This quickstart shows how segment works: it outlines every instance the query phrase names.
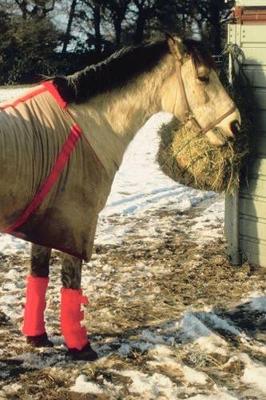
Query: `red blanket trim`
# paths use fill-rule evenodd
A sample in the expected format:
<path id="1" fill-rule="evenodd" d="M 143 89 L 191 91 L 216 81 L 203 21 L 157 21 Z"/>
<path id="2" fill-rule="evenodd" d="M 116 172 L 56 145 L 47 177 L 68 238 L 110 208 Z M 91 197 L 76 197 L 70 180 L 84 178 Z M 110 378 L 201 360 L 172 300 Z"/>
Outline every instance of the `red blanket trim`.
<path id="1" fill-rule="evenodd" d="M 66 108 L 67 104 L 67 103 L 61 96 L 56 88 L 52 82 L 53 81 L 46 81 L 41 84 L 52 94 L 52 95 L 55 99 L 60 107 L 65 108 Z"/>
<path id="2" fill-rule="evenodd" d="M 63 170 L 77 142 L 80 138 L 82 134 L 81 128 L 76 124 L 72 126 L 72 127 L 68 137 L 63 146 L 51 171 L 49 175 L 43 183 L 40 188 L 31 202 L 17 220 L 9 227 L 3 233 L 11 233 L 25 223 L 32 213 L 39 207 L 54 185 L 58 179 L 60 174 Z"/>
<path id="3" fill-rule="evenodd" d="M 82 134 L 82 130 L 77 124 L 73 124 L 69 134 L 62 148 L 50 173 L 43 183 L 31 202 L 24 211 L 13 224 L 4 230 L 4 233 L 15 233 L 18 237 L 20 232 L 13 232 L 25 223 L 31 215 L 41 204 L 49 193 L 56 182 L 68 161 L 76 145 Z M 24 102 L 44 92 L 49 91 L 60 107 L 65 108 L 67 107 L 67 103 L 60 95 L 56 88 L 51 81 L 42 82 L 42 86 L 34 90 L 23 96 L 16 99 L 12 102 L 0 107 L 3 110 L 9 107 L 15 107 L 19 104 Z"/>

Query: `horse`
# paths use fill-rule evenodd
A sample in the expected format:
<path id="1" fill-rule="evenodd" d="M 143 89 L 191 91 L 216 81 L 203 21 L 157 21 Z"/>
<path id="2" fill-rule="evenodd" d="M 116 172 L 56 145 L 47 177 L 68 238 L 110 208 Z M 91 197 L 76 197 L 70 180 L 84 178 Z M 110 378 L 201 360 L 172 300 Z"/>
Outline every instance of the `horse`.
<path id="1" fill-rule="evenodd" d="M 152 115 L 160 111 L 170 112 L 181 121 L 197 123 L 199 134 L 205 135 L 214 146 L 222 146 L 226 141 L 234 140 L 240 121 L 239 111 L 220 82 L 212 59 L 201 42 L 167 35 L 164 39 L 125 48 L 116 52 L 105 60 L 68 76 L 57 75 L 41 82 L 20 98 L 0 104 L 0 160 L 2 172 L 0 180 L 0 231 L 20 237 L 32 243 L 30 272 L 27 277 L 24 316 L 22 330 L 28 344 L 34 347 L 48 347 L 53 345 L 46 332 L 44 319 L 46 294 L 49 278 L 49 262 L 52 248 L 63 252 L 61 276 L 62 282 L 60 305 L 60 316 L 61 330 L 68 353 L 74 360 L 95 361 L 98 356 L 92 347 L 85 327 L 81 324 L 84 317 L 81 307 L 88 301 L 81 288 L 82 260 L 89 261 L 91 257 L 98 215 L 106 203 L 114 177 L 121 163 L 126 149 L 136 133 Z"/>

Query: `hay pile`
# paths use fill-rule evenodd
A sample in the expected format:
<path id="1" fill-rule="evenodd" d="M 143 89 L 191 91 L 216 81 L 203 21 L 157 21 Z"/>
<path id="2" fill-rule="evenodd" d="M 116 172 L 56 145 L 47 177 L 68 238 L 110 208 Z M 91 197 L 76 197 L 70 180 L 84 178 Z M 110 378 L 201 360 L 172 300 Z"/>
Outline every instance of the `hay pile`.
<path id="1" fill-rule="evenodd" d="M 159 132 L 161 137 L 161 141 L 157 157 L 161 169 L 167 176 L 180 183 L 197 189 L 214 191 L 232 193 L 239 184 L 239 173 L 242 159 L 247 153 L 247 141 L 245 136 L 242 132 L 237 136 L 240 138 L 233 142 L 227 142 L 223 147 L 218 147 L 211 145 L 206 136 L 198 133 L 196 128 L 190 122 L 183 124 L 174 118 L 169 124 L 163 125 Z"/>

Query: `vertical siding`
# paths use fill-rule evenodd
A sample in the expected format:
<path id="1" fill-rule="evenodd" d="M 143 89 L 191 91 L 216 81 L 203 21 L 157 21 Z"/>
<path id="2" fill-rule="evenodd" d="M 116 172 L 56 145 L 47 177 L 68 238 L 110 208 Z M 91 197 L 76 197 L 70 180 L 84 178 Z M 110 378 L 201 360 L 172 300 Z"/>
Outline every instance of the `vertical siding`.
<path id="1" fill-rule="evenodd" d="M 244 260 L 246 259 L 252 263 L 266 266 L 266 25 L 229 25 L 229 42 L 238 44 L 241 48 L 245 56 L 243 67 L 251 82 L 254 100 L 254 110 L 256 122 L 253 133 L 251 131 L 251 139 L 254 156 L 253 160 L 248 167 L 248 180 L 241 184 L 239 196 L 239 216 L 237 221 L 239 228 L 239 238 L 240 250 Z M 266 1 L 260 2 L 256 2 L 252 1 L 240 1 L 238 5 L 256 5 L 266 5 Z M 226 203 L 226 216 L 225 221 L 230 220 L 231 211 L 229 202 Z M 230 235 L 232 235 L 232 229 L 226 221 L 226 235 L 230 244 Z"/>
<path id="2" fill-rule="evenodd" d="M 264 0 L 237 0 L 236 3 L 237 6 L 248 6 L 252 7 L 257 6 L 266 6 L 266 1 Z"/>

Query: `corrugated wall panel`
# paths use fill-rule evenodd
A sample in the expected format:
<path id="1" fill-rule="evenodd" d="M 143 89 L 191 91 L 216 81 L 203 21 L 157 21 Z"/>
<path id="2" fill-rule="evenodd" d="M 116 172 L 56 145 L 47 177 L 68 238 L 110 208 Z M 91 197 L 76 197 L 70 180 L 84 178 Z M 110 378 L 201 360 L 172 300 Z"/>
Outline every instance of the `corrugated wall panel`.
<path id="1" fill-rule="evenodd" d="M 253 152 L 257 157 L 261 158 L 265 158 L 266 156 L 266 131 L 259 131 L 257 130 L 254 134 L 254 136 L 251 135 L 250 141 L 252 148 Z"/>
<path id="2" fill-rule="evenodd" d="M 265 181 L 266 176 L 264 174 L 264 179 L 261 179 L 261 175 L 258 175 L 253 178 L 249 178 L 247 183 L 243 183 L 240 192 L 241 198 L 254 198 L 254 200 L 262 198 L 266 198 L 265 192 L 266 180 Z"/>
<path id="3" fill-rule="evenodd" d="M 266 8 L 266 1 L 264 0 L 236 0 L 236 5 L 241 6 L 265 6 Z"/>
<path id="4" fill-rule="evenodd" d="M 261 182 L 258 181 L 258 177 L 262 180 L 262 184 L 264 184 L 263 182 L 266 178 L 266 159 L 264 158 L 257 158 L 255 159 L 250 161 L 248 168 L 248 183 L 251 191 L 253 191 L 255 187 L 259 186 Z M 266 188 L 265 186 L 264 190 L 265 196 L 266 194 Z M 253 179 L 256 178 L 256 180 Z"/>
<path id="5" fill-rule="evenodd" d="M 256 46 L 261 47 L 265 47 L 265 43 L 266 25 L 256 25 L 256 29 L 254 29 L 254 25 L 245 25 L 241 27 L 241 36 L 240 34 L 241 40 L 241 45 L 244 47 L 248 46 L 249 43 L 251 45 L 248 47 Z"/>
<path id="6" fill-rule="evenodd" d="M 242 47 L 243 52 L 245 56 L 245 65 L 261 65 L 265 66 L 266 64 L 266 48 L 264 47 L 253 47 L 257 44 L 253 44 L 255 45 L 252 47 Z"/>
<path id="7" fill-rule="evenodd" d="M 240 204 L 240 218 L 245 216 L 254 218 L 261 219 L 265 222 L 266 222 L 266 197 L 260 197 L 256 200 L 252 198 L 242 198 Z"/>
<path id="8" fill-rule="evenodd" d="M 262 243 L 261 241 L 265 242 L 265 246 L 266 244 L 266 220 L 259 220 L 255 218 L 253 219 L 250 217 L 245 217 L 241 216 L 240 219 L 240 236 L 243 238 L 256 239 L 257 241 Z"/>
<path id="9" fill-rule="evenodd" d="M 244 238 L 240 237 L 240 246 L 242 250 L 243 261 L 248 260 L 252 260 L 252 263 L 258 265 L 265 266 L 266 252 L 266 243 L 262 241 L 253 241 L 246 238 Z"/>
<path id="10" fill-rule="evenodd" d="M 256 66 L 247 66 L 245 69 L 245 73 L 249 80 L 250 85 L 259 88 L 266 88 L 266 66 L 254 65 Z"/>
<path id="11" fill-rule="evenodd" d="M 254 122 L 257 133 L 258 132 L 266 130 L 266 111 L 262 110 L 254 110 Z M 257 137 L 257 134 L 256 135 Z"/>
<path id="12" fill-rule="evenodd" d="M 261 87 L 259 88 L 254 88 L 252 95 L 253 96 L 254 96 L 255 103 L 254 101 L 254 107 L 260 110 L 266 110 L 266 88 Z"/>
<path id="13" fill-rule="evenodd" d="M 239 195 L 239 214 L 237 220 L 237 226 L 239 226 L 239 242 L 242 255 L 252 263 L 266 266 L 266 25 L 250 25 L 230 25 L 229 30 L 228 41 L 240 46 L 246 58 L 243 63 L 244 70 L 250 81 L 251 86 L 253 87 L 251 95 L 254 99 L 254 108 L 255 126 L 251 135 L 252 153 L 253 159 L 249 161 L 247 178 L 241 185 Z M 226 206 L 226 213 L 225 224 L 227 225 L 225 230 L 229 245 L 233 242 L 233 232 L 232 223 L 229 218 L 232 213 L 230 205 L 234 203 L 227 201 Z M 253 0 L 240 5 L 255 5 Z M 266 0 L 261 5 L 266 6 Z"/>

